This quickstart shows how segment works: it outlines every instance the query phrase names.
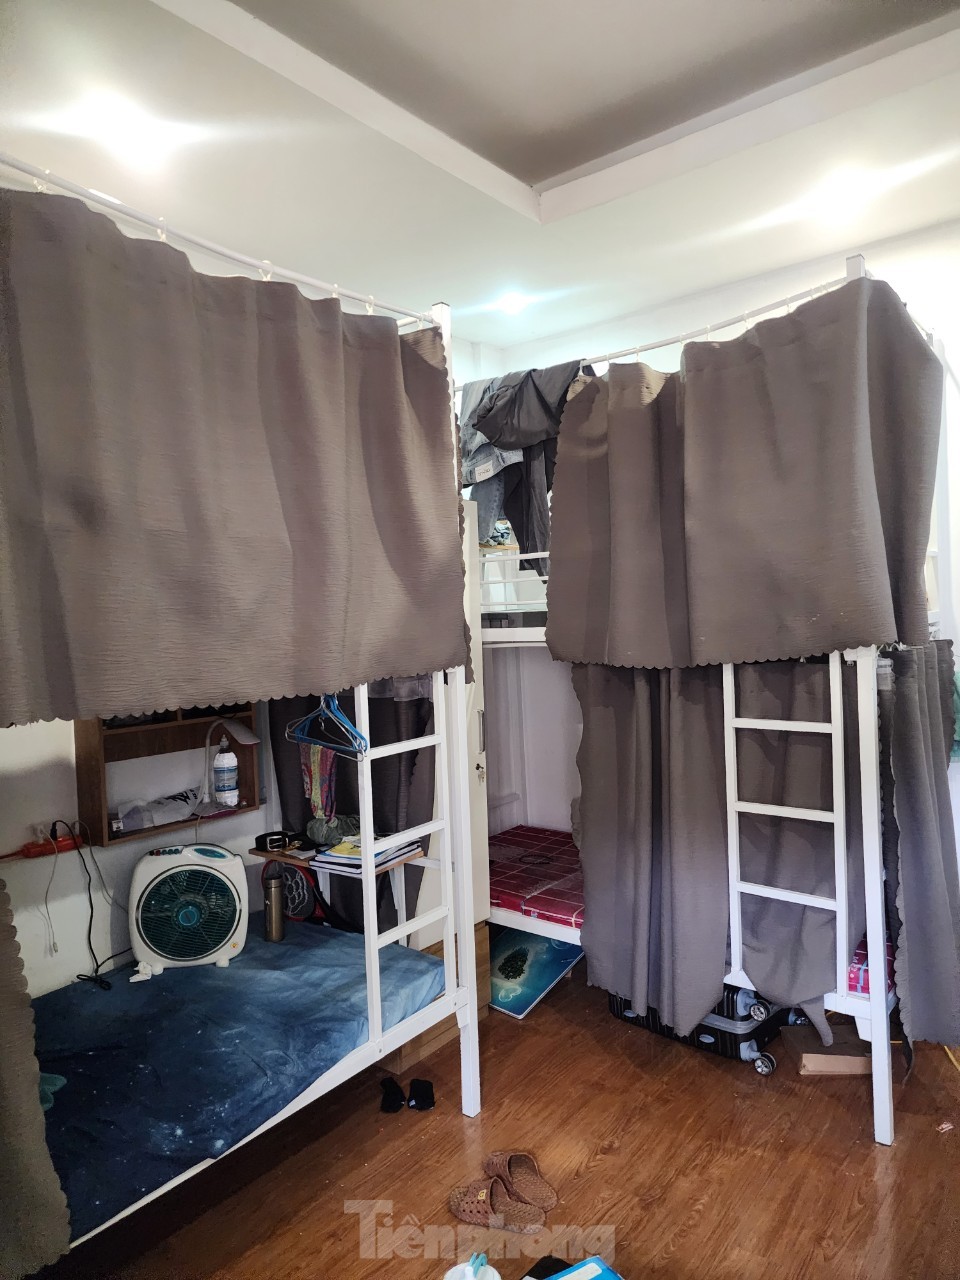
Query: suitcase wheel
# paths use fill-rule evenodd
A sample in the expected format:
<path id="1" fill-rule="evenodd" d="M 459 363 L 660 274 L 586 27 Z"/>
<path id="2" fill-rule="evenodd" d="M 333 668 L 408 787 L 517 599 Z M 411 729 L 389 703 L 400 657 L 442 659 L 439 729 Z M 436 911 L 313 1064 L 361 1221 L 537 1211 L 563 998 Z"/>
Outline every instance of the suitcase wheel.
<path id="1" fill-rule="evenodd" d="M 761 1052 L 753 1061 L 753 1066 L 757 1073 L 763 1076 L 768 1076 L 773 1074 L 777 1067 L 777 1063 L 775 1057 L 771 1054 L 767 1052 Z"/>

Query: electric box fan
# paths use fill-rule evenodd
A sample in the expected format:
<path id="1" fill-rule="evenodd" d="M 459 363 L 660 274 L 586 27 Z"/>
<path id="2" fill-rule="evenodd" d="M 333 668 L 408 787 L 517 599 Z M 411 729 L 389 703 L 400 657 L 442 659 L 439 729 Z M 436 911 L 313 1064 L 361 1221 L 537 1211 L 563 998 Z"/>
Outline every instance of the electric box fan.
<path id="1" fill-rule="evenodd" d="M 136 864 L 131 884 L 129 910 L 132 949 L 138 964 L 132 982 L 160 974 L 164 968 L 214 964 L 224 968 L 242 949 L 246 941 L 248 912 L 248 887 L 243 861 L 239 856 L 216 846 L 193 845 L 152 850 Z"/>

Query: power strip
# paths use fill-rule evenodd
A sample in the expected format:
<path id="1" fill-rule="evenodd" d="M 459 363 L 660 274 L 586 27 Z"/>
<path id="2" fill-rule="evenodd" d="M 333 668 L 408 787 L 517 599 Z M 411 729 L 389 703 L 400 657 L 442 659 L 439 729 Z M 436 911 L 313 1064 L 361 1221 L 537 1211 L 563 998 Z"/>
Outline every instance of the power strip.
<path id="1" fill-rule="evenodd" d="M 81 846 L 74 835 L 59 836 L 54 840 L 49 837 L 43 840 L 29 841 L 16 850 L 12 856 L 19 856 L 25 858 L 36 858 L 76 850 Z"/>

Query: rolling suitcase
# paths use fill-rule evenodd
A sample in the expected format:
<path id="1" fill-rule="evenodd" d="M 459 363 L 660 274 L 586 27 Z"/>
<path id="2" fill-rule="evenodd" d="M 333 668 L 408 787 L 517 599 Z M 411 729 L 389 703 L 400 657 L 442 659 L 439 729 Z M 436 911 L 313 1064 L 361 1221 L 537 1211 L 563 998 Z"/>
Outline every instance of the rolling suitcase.
<path id="1" fill-rule="evenodd" d="M 689 1035 L 681 1036 L 661 1020 L 652 1007 L 642 1016 L 634 1013 L 627 998 L 609 994 L 610 1012 L 620 1020 L 696 1048 L 738 1061 L 751 1062 L 760 1075 L 770 1075 L 777 1068 L 776 1058 L 765 1049 L 779 1034 L 781 1027 L 789 1023 L 807 1022 L 806 1018 L 790 1009 L 770 1004 L 755 992 L 725 984 L 722 998 L 715 1007 Z"/>

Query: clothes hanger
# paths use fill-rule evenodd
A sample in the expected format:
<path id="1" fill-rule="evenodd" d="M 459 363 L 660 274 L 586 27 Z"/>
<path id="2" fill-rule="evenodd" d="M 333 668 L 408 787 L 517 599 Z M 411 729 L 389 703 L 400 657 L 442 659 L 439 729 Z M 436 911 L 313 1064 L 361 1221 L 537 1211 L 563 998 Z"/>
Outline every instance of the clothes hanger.
<path id="1" fill-rule="evenodd" d="M 287 725 L 285 739 L 300 745 L 313 745 L 322 747 L 359 761 L 369 748 L 369 743 L 345 715 L 335 695 L 324 695 L 318 707 L 306 716 Z"/>

